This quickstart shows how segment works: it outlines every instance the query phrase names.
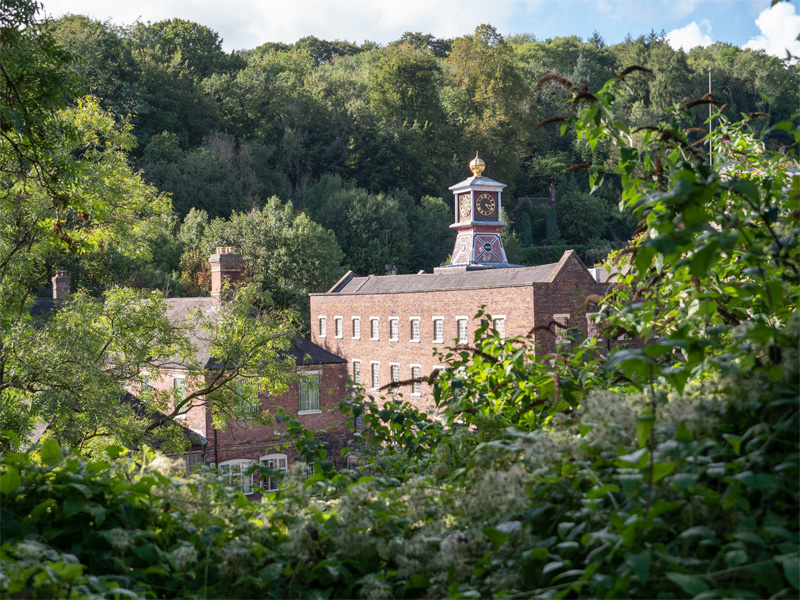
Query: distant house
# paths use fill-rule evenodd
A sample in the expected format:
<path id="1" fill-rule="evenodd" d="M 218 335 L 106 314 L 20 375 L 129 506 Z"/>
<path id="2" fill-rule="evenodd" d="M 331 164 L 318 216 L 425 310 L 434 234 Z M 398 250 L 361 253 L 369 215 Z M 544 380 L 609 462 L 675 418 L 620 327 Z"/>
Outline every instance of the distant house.
<path id="1" fill-rule="evenodd" d="M 288 417 L 298 418 L 305 427 L 320 432 L 319 437 L 331 446 L 340 447 L 345 443 L 349 431 L 341 414 L 335 408 L 336 404 L 347 397 L 347 361 L 304 338 L 297 337 L 291 341 L 289 353 L 296 361 L 299 378 L 290 390 L 278 397 L 262 394 L 252 410 L 274 412 L 277 407 L 282 407 Z M 226 479 L 247 494 L 256 493 L 275 484 L 274 478 L 259 482 L 257 476 L 245 473 L 255 462 L 277 469 L 286 469 L 295 459 L 294 452 L 269 450 L 270 444 L 275 442 L 285 425 L 277 422 L 270 426 L 252 426 L 246 422 L 235 422 L 220 430 L 213 425 L 212 411 L 201 399 L 175 418 L 184 426 L 201 435 L 206 442 L 201 457 L 187 455 L 188 466 L 199 463 L 217 465 Z M 210 297 L 177 298 L 168 299 L 168 318 L 177 325 L 197 311 L 212 318 L 224 300 L 223 288 L 241 278 L 244 267 L 243 258 L 230 247 L 220 247 L 210 258 L 212 269 L 212 288 Z M 178 363 L 170 363 L 153 372 L 143 373 L 138 387 L 147 386 L 154 390 L 171 391 L 177 399 L 190 390 L 203 386 L 205 382 L 187 380 L 187 370 Z M 192 335 L 197 351 L 196 360 L 206 368 L 209 375 L 220 367 L 209 353 L 209 342 L 200 330 Z"/>
<path id="2" fill-rule="evenodd" d="M 275 486 L 276 478 L 266 478 L 262 481 L 246 472 L 255 462 L 277 469 L 287 469 L 296 458 L 292 449 L 278 451 L 270 450 L 286 425 L 277 421 L 271 426 L 254 427 L 245 422 L 235 422 L 223 429 L 214 428 L 212 413 L 203 398 L 199 398 L 181 414 L 176 417 L 176 423 L 184 433 L 188 447 L 183 456 L 189 468 L 202 464 L 217 465 L 230 484 L 250 495 Z M 344 446 L 350 431 L 341 414 L 335 408 L 337 403 L 348 397 L 347 384 L 347 361 L 305 338 L 299 337 L 292 340 L 288 352 L 294 359 L 299 377 L 290 389 L 278 398 L 263 393 L 253 405 L 253 411 L 272 411 L 281 406 L 289 418 L 297 418 L 308 428 L 318 432 L 318 437 L 334 448 Z M 224 299 L 223 288 L 241 278 L 244 267 L 242 256 L 225 246 L 210 257 L 212 268 L 212 289 L 210 297 L 177 298 L 167 299 L 167 318 L 179 325 L 197 311 L 213 319 Z M 129 382 L 128 391 L 121 400 L 132 405 L 139 416 L 145 416 L 143 397 L 147 390 L 170 392 L 175 398 L 206 386 L 206 381 L 193 380 L 186 367 L 177 359 L 140 374 L 139 380 Z M 70 277 L 60 270 L 53 279 L 53 298 L 38 299 L 31 310 L 35 315 L 52 311 L 69 293 Z M 190 332 L 198 352 L 194 359 L 206 369 L 208 380 L 213 372 L 221 368 L 209 354 L 209 340 L 202 330 Z M 159 412 L 148 416 L 153 420 L 162 420 L 168 418 Z"/>

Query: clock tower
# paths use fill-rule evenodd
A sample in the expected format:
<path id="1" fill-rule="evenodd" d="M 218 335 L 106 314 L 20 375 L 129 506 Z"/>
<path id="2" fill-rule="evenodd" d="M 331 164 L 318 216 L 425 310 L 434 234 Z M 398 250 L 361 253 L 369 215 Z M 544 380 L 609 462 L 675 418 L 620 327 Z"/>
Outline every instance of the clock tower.
<path id="1" fill-rule="evenodd" d="M 451 260 L 450 265 L 437 268 L 435 272 L 469 271 L 499 268 L 519 267 L 508 263 L 499 231 L 508 224 L 501 221 L 501 194 L 506 185 L 483 176 L 485 162 L 477 156 L 469 164 L 473 176 L 449 188 L 454 193 L 455 223 L 450 226 L 458 232 Z"/>

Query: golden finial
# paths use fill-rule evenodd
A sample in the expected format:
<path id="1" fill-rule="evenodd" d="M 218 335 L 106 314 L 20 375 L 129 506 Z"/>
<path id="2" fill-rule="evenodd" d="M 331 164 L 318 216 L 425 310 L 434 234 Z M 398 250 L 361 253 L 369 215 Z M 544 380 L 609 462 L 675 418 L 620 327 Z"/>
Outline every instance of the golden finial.
<path id="1" fill-rule="evenodd" d="M 474 159 L 469 163 L 469 167 L 475 177 L 480 177 L 485 169 L 485 162 L 479 158 L 477 150 L 476 155 Z"/>

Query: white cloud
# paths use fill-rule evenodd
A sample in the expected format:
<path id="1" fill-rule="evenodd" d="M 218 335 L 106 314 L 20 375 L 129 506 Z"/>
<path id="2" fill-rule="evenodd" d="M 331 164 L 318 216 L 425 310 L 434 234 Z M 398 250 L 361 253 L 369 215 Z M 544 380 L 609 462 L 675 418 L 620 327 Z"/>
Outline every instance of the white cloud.
<path id="1" fill-rule="evenodd" d="M 800 15 L 795 14 L 795 6 L 791 4 L 782 2 L 761 12 L 755 22 L 762 34 L 749 40 L 744 47 L 755 50 L 762 49 L 768 54 L 785 58 L 787 50 L 795 57 L 800 56 L 800 42 L 797 38 L 800 27 Z"/>
<path id="2" fill-rule="evenodd" d="M 670 31 L 667 35 L 667 42 L 675 49 L 681 48 L 686 51 L 697 46 L 707 46 L 713 43 L 711 35 L 712 29 L 709 20 L 703 20 L 700 25 L 694 21 L 683 27 Z"/>

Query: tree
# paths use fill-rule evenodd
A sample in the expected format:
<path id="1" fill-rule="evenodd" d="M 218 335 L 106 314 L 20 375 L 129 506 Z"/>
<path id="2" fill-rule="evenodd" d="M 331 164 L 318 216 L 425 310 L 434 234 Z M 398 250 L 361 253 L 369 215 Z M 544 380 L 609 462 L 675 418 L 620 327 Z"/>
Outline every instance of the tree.
<path id="1" fill-rule="evenodd" d="M 411 214 L 410 222 L 411 230 L 412 263 L 410 270 L 414 272 L 420 269 L 430 270 L 442 264 L 452 250 L 455 240 L 455 232 L 449 227 L 452 223 L 453 215 L 450 206 L 440 198 L 426 197 L 421 198 L 420 204 L 415 206 Z"/>
<path id="2" fill-rule="evenodd" d="M 489 165 L 496 179 L 512 180 L 518 166 L 520 147 L 525 139 L 527 129 L 524 125 L 526 116 L 525 107 L 527 88 L 515 67 L 512 49 L 495 29 L 487 24 L 477 27 L 473 35 L 460 38 L 454 42 L 452 51 L 445 62 L 449 84 L 443 95 L 445 108 L 453 125 L 460 130 L 460 150 L 462 155 L 479 150 Z"/>
<path id="3" fill-rule="evenodd" d="M 385 117 L 392 117 L 414 122 L 438 124 L 444 117 L 439 102 L 439 94 L 441 71 L 438 63 L 433 54 L 428 51 L 415 48 L 409 43 L 390 46 L 373 67 L 374 76 L 370 91 L 371 102 L 381 109 Z"/>
<path id="4" fill-rule="evenodd" d="M 205 211 L 213 217 L 227 217 L 235 210 L 248 210 L 253 207 L 261 206 L 270 195 L 288 194 L 290 186 L 285 176 L 270 167 L 274 163 L 275 149 L 254 141 L 236 140 L 231 137 L 219 134 L 208 137 L 200 148 L 182 151 L 177 135 L 165 132 L 152 138 L 138 163 L 147 179 L 161 190 L 171 193 L 174 207 L 178 215 L 184 215 L 194 208 Z"/>
<path id="5" fill-rule="evenodd" d="M 408 216 L 412 213 L 413 200 L 406 194 L 398 190 L 388 194 L 371 194 L 365 189 L 345 186 L 338 177 L 326 177 L 312 190 L 309 198 L 311 202 L 319 207 L 312 215 L 323 226 L 333 231 L 344 254 L 344 263 L 357 273 L 374 274 L 385 273 L 386 265 L 395 266 L 402 272 L 407 272 L 411 259 L 411 248 Z M 324 205 L 315 199 L 326 192 Z"/>
<path id="6" fill-rule="evenodd" d="M 53 37 L 60 46 L 74 55 L 77 60 L 70 66 L 81 80 L 85 93 L 90 93 L 100 98 L 103 107 L 120 116 L 137 113 L 143 105 L 140 88 L 138 84 L 141 76 L 130 47 L 120 35 L 120 30 L 110 24 L 92 20 L 87 17 L 78 15 L 69 15 L 56 20 L 50 25 Z"/>
<path id="7" fill-rule="evenodd" d="M 296 213 L 291 202 L 283 203 L 276 197 L 271 197 L 260 210 L 254 208 L 247 212 L 234 212 L 229 219 L 216 218 L 203 228 L 201 251 L 206 260 L 216 246 L 234 246 L 241 253 L 254 281 L 280 307 L 296 307 L 301 314 L 307 314 L 308 293 L 326 291 L 340 276 L 340 266 L 343 254 L 333 233 L 313 221 L 305 213 Z"/>
<path id="8" fill-rule="evenodd" d="M 247 287 L 213 319 L 196 315 L 191 323 L 172 323 L 166 316 L 163 294 L 97 286 L 102 299 L 75 290 L 70 299 L 33 301 L 33 293 L 66 263 L 85 281 L 96 275 L 99 281 L 109 281 L 102 270 L 118 260 L 136 264 L 166 250 L 165 246 L 154 248 L 159 224 L 169 229 L 172 216 L 168 199 L 142 180 L 130 167 L 126 154 L 135 144 L 129 123 L 120 124 L 92 98 L 80 99 L 74 106 L 61 104 L 72 92 L 68 68 L 74 59 L 55 44 L 49 29 L 36 19 L 35 4 L 21 2 L 9 7 L 0 49 L 6 78 L 0 90 L 0 120 L 3 124 L 0 142 L 0 224 L 0 420 L 0 430 L 12 426 L 18 444 L 37 421 L 46 424 L 54 436 L 79 446 L 101 439 L 135 446 L 152 439 L 155 431 L 167 430 L 181 407 L 169 406 L 164 399 L 145 399 L 141 412 L 119 402 L 126 385 L 146 366 L 155 368 L 171 357 L 183 357 L 191 374 L 204 379 L 206 366 L 196 363 L 191 325 L 206 327 L 214 357 L 228 367 L 215 373 L 200 395 L 214 401 L 215 416 L 221 423 L 241 414 L 227 383 L 245 373 L 263 385 L 280 388 L 292 373 L 284 368 L 283 354 L 295 329 L 292 313 L 264 310 L 254 315 L 254 306 L 265 304 Z M 13 443 L 14 435 L 2 439 L 2 444 Z M 160 408 L 167 414 L 153 421 Z"/>
<path id="9" fill-rule="evenodd" d="M 144 24 L 137 22 L 127 30 L 126 37 L 134 48 L 141 51 L 155 52 L 161 57 L 159 62 L 184 64 L 199 81 L 214 73 L 225 70 L 229 63 L 228 57 L 222 49 L 222 40 L 217 32 L 207 27 L 194 22 L 175 18 Z"/>

